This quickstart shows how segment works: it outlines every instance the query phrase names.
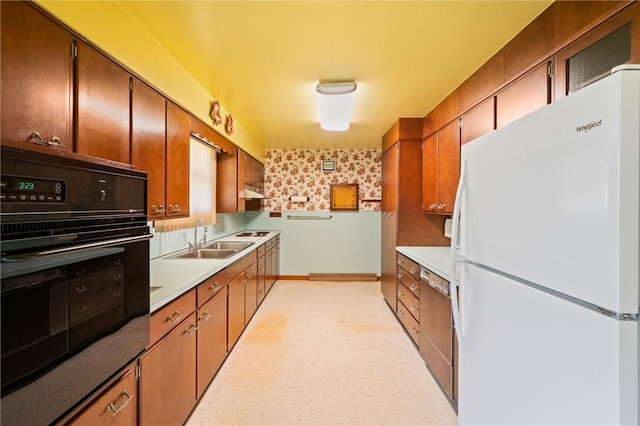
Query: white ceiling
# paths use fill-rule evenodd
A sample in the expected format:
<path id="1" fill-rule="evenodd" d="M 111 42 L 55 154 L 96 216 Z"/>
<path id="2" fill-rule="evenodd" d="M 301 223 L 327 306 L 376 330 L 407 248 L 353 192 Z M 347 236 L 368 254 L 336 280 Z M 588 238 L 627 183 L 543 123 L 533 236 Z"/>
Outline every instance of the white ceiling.
<path id="1" fill-rule="evenodd" d="M 172 55 L 266 148 L 380 148 L 381 135 L 400 117 L 423 117 L 436 105 L 550 4 L 550 0 L 540 1 L 190 1 L 121 1 L 121 5 Z M 314 86 L 319 81 L 350 80 L 357 80 L 358 88 L 351 129 L 345 132 L 328 132 L 320 129 L 317 119 Z"/>

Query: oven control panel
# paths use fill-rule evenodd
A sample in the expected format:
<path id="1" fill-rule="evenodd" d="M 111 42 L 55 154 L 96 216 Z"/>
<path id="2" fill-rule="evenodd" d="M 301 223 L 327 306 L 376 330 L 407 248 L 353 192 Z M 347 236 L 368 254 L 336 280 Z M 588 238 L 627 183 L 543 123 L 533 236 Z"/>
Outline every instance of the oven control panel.
<path id="1" fill-rule="evenodd" d="M 65 203 L 66 186 L 65 182 L 60 180 L 55 180 L 25 177 L 21 176 L 2 175 L 0 183 L 0 201 L 14 203 Z"/>

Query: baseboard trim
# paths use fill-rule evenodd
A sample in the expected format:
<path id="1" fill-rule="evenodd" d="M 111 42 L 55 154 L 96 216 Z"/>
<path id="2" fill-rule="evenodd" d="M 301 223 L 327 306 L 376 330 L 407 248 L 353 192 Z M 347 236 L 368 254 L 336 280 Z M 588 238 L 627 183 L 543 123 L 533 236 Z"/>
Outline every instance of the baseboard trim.
<path id="1" fill-rule="evenodd" d="M 310 273 L 308 277 L 309 281 L 377 281 L 378 278 L 376 274 L 372 273 Z"/>

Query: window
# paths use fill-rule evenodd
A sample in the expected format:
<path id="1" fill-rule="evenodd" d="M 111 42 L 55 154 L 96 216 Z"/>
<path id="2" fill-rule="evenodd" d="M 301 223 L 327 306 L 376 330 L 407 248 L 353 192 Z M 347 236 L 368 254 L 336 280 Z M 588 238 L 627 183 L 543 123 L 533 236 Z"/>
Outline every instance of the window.
<path id="1" fill-rule="evenodd" d="M 156 231 L 161 232 L 166 232 L 193 227 L 198 219 L 203 219 L 208 224 L 215 224 L 216 212 L 216 151 L 209 146 L 192 138 L 190 142 L 190 182 L 189 186 L 190 196 L 190 203 L 189 207 L 190 215 L 188 218 L 184 218 L 159 221 L 156 224 Z"/>

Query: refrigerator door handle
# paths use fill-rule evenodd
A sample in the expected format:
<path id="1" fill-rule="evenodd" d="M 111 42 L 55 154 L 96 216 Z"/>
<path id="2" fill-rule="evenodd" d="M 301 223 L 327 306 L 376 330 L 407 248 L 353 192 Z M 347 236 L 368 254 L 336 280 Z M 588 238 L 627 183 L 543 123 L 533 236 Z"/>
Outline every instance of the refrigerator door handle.
<path id="1" fill-rule="evenodd" d="M 452 221 L 452 232 L 451 251 L 453 263 L 451 286 L 451 297 L 453 320 L 459 347 L 460 353 L 464 352 L 464 340 L 459 308 L 458 295 L 457 264 L 456 260 L 462 260 L 463 256 L 457 256 L 456 252 L 459 242 L 459 225 L 461 202 L 463 192 L 466 187 L 467 172 L 466 171 L 466 160 L 461 162 L 461 172 L 455 199 Z"/>
<path id="2" fill-rule="evenodd" d="M 460 241 L 459 232 L 459 226 L 461 203 L 463 193 L 466 188 L 467 175 L 466 166 L 466 160 L 461 162 L 461 172 L 456 194 L 452 218 L 451 241 L 451 248 L 452 260 L 454 261 L 465 255 L 460 252 L 460 256 L 456 255 Z"/>

